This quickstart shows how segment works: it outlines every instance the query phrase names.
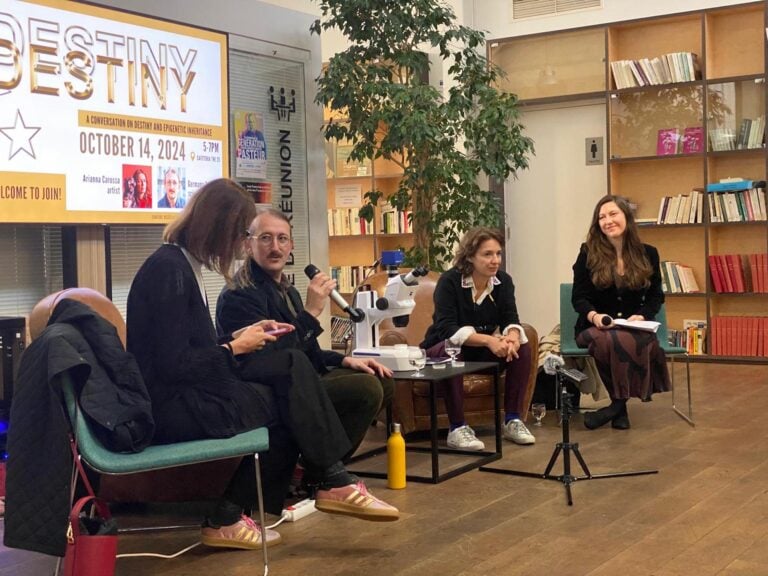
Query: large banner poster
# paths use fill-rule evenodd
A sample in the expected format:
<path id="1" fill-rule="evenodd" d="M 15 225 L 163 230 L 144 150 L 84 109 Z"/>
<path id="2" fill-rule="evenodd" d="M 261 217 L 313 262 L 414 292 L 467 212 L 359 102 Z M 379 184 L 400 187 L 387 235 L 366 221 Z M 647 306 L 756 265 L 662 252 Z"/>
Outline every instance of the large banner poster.
<path id="1" fill-rule="evenodd" d="M 201 185 L 228 173 L 227 38 L 225 34 L 75 2 L 59 0 L 0 0 L 0 222 L 25 223 L 163 223 L 172 219 Z"/>

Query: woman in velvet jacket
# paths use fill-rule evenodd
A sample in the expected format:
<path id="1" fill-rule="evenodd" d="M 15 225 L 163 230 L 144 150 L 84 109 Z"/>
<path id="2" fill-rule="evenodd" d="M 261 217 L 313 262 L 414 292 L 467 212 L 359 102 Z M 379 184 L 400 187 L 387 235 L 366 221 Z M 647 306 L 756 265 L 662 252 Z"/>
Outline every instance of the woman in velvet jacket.
<path id="1" fill-rule="evenodd" d="M 670 385 L 665 356 L 654 333 L 617 327 L 613 322 L 614 317 L 629 320 L 653 320 L 664 302 L 658 252 L 655 248 L 640 241 L 636 223 L 628 202 L 621 197 L 608 195 L 599 200 L 594 210 L 586 242 L 582 245 L 573 268 L 573 282 L 572 303 L 579 316 L 575 328 L 577 344 L 590 350 L 611 399 L 611 405 L 585 415 L 585 426 L 590 429 L 597 428 L 611 421 L 613 429 L 628 429 L 630 425 L 626 404 L 631 396 L 647 402 L 653 393 L 670 390 Z"/>

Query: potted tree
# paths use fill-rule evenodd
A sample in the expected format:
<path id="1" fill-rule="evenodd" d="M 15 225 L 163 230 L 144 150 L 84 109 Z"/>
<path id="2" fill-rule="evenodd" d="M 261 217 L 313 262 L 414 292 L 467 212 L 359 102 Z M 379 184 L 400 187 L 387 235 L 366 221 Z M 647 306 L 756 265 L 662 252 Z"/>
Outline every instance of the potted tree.
<path id="1" fill-rule="evenodd" d="M 515 94 L 502 93 L 494 86 L 501 72 L 479 52 L 484 46 L 484 33 L 456 24 L 453 9 L 438 0 L 412 0 L 408 2 L 385 0 L 316 0 L 323 16 L 312 25 L 313 34 L 336 27 L 347 37 L 350 47 L 332 57 L 318 79 L 317 102 L 330 109 L 332 118 L 323 125 L 325 139 L 352 142 L 350 159 L 359 161 L 381 157 L 399 164 L 404 173 L 397 190 L 387 200 L 398 210 L 411 210 L 415 244 L 406 252 L 406 263 L 428 265 L 431 269 L 442 270 L 451 258 L 454 245 L 464 231 L 475 225 L 501 225 L 501 209 L 491 191 L 480 183 L 492 179 L 503 181 L 528 165 L 527 156 L 533 152 L 533 141 L 524 135 Z M 446 93 L 426 82 L 430 64 L 427 52 L 435 53 L 447 68 L 450 84 Z M 367 194 L 360 215 L 370 220 L 382 192 L 374 190 Z"/>

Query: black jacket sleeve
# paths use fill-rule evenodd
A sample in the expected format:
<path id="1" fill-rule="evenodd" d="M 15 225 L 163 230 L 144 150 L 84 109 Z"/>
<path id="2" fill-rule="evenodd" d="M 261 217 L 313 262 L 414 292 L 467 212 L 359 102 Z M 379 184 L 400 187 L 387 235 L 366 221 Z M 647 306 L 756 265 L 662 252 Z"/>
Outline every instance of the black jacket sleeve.
<path id="1" fill-rule="evenodd" d="M 321 350 L 316 337 L 324 331 L 316 318 L 305 310 L 297 291 L 293 288 L 288 294 L 297 313 L 295 317 L 291 314 L 275 289 L 258 284 L 247 288 L 230 289 L 226 287 L 220 295 L 217 303 L 216 318 L 217 329 L 221 337 L 230 338 L 232 333 L 238 329 L 263 320 L 273 320 L 293 324 L 295 331 L 281 336 L 273 343 L 268 344 L 264 349 L 255 353 L 263 355 L 275 350 L 297 349 L 305 352 L 319 371 L 325 372 L 324 366 L 336 367 L 341 365 L 344 356 L 336 352 Z"/>
<path id="2" fill-rule="evenodd" d="M 153 398 L 173 394 L 169 388 L 189 385 L 200 386 L 205 380 L 200 375 L 210 373 L 212 365 L 226 368 L 230 363 L 231 356 L 227 349 L 217 344 L 214 328 L 196 282 L 193 271 L 180 251 L 175 255 L 169 252 L 172 247 L 163 247 L 159 256 L 148 259 L 136 275 L 129 294 L 127 317 L 128 348 L 135 356 L 143 374 L 145 382 Z"/>
<path id="3" fill-rule="evenodd" d="M 662 281 L 660 269 L 660 260 L 658 250 L 654 247 L 649 245 L 645 245 L 646 253 L 653 271 L 650 281 L 650 286 L 646 292 L 644 302 L 637 313 L 643 316 L 648 320 L 653 320 L 658 313 L 665 299 L 662 287 Z"/>
<path id="4" fill-rule="evenodd" d="M 585 317 L 596 308 L 594 303 L 597 297 L 597 290 L 591 279 L 590 272 L 587 267 L 587 249 L 585 244 L 581 245 L 576 261 L 573 266 L 573 285 L 571 302 L 575 310 L 580 316 Z"/>

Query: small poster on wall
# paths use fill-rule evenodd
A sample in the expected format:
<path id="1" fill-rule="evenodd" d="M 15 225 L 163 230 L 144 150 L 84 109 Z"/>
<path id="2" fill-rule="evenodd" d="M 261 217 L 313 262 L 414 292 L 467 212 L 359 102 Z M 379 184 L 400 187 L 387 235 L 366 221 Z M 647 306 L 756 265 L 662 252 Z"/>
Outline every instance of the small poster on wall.
<path id="1" fill-rule="evenodd" d="M 273 197 L 272 192 L 272 186 L 270 182 L 239 182 L 253 197 L 255 204 L 271 205 Z"/>
<path id="2" fill-rule="evenodd" d="M 235 174 L 237 178 L 244 178 L 267 179 L 267 151 L 265 138 L 263 116 L 259 113 L 239 110 L 234 112 L 235 154 Z"/>

